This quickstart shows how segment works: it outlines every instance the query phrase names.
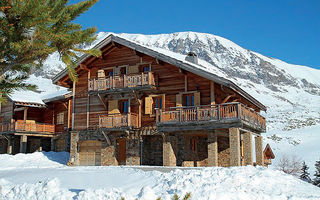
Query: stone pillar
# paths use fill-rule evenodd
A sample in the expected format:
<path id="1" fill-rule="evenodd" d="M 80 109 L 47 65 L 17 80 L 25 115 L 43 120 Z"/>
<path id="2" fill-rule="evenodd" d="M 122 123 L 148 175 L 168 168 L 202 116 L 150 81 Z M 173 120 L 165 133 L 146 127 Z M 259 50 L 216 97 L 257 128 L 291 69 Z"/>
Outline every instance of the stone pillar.
<path id="1" fill-rule="evenodd" d="M 176 166 L 176 158 L 173 147 L 172 142 L 170 136 L 164 136 L 163 139 L 163 165 L 166 166 Z"/>
<path id="2" fill-rule="evenodd" d="M 78 165 L 80 164 L 79 161 L 78 143 L 79 143 L 79 133 L 76 131 L 71 131 L 70 134 L 71 134 L 70 143 L 70 159 L 68 163 L 68 165 Z"/>
<path id="3" fill-rule="evenodd" d="M 217 135 L 215 131 L 214 130 L 209 132 L 208 133 L 208 166 L 218 166 L 218 144 Z"/>
<path id="4" fill-rule="evenodd" d="M 240 133 L 239 128 L 229 128 L 229 136 L 230 154 L 230 166 L 240 166 L 240 160 L 241 162 L 240 155 Z"/>
<path id="5" fill-rule="evenodd" d="M 27 149 L 27 136 L 25 135 L 21 135 L 20 140 L 20 153 L 26 153 Z"/>
<path id="6" fill-rule="evenodd" d="M 263 140 L 262 136 L 255 136 L 255 144 L 256 160 L 256 164 L 262 166 L 264 166 L 264 162 L 263 149 Z"/>
<path id="7" fill-rule="evenodd" d="M 53 138 L 51 138 L 51 147 L 50 145 L 51 149 L 49 150 L 54 151 L 55 151 L 55 139 Z"/>
<path id="8" fill-rule="evenodd" d="M 140 165 L 140 144 L 139 139 L 135 138 L 129 138 L 127 139 L 126 148 L 126 165 Z"/>
<path id="9" fill-rule="evenodd" d="M 250 132 L 246 132 L 243 134 L 244 154 L 244 165 L 253 165 L 253 160 L 252 143 L 252 133 Z"/>
<path id="10" fill-rule="evenodd" d="M 14 144 L 13 137 L 10 137 L 9 135 L 8 139 L 7 154 L 8 154 L 12 155 L 13 153 L 13 146 Z"/>

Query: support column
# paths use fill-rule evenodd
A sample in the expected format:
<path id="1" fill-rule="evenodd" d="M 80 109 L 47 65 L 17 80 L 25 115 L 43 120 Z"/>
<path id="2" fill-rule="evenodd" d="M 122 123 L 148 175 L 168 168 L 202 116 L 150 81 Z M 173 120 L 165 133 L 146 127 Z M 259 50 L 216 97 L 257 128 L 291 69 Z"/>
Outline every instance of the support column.
<path id="1" fill-rule="evenodd" d="M 252 146 L 252 133 L 250 132 L 246 132 L 243 134 L 244 148 L 244 165 L 253 165 L 253 154 L 252 149 L 253 151 Z"/>
<path id="2" fill-rule="evenodd" d="M 25 135 L 21 135 L 20 140 L 20 153 L 26 153 L 27 149 L 27 136 Z"/>
<path id="3" fill-rule="evenodd" d="M 214 130 L 208 133 L 208 166 L 218 166 L 218 146 L 217 135 L 215 131 Z"/>
<path id="4" fill-rule="evenodd" d="M 263 140 L 262 136 L 255 136 L 255 144 L 256 160 L 256 164 L 262 166 L 264 166 L 263 148 Z"/>
<path id="5" fill-rule="evenodd" d="M 230 152 L 230 166 L 240 166 L 240 133 L 239 128 L 229 128 L 229 134 Z"/>
<path id="6" fill-rule="evenodd" d="M 51 138 L 51 147 L 50 145 L 51 149 L 49 150 L 54 151 L 55 151 L 55 139 L 53 138 Z"/>
<path id="7" fill-rule="evenodd" d="M 176 158 L 172 144 L 172 141 L 170 140 L 170 136 L 163 136 L 163 165 L 166 166 L 176 166 Z"/>
<path id="8" fill-rule="evenodd" d="M 14 144 L 13 138 L 9 136 L 8 139 L 7 154 L 12 155 L 13 153 L 13 142 Z"/>
<path id="9" fill-rule="evenodd" d="M 79 133 L 76 131 L 71 131 L 70 134 L 71 134 L 70 145 L 70 159 L 68 163 L 68 165 L 78 165 L 80 164 L 79 161 L 78 143 L 79 143 Z"/>

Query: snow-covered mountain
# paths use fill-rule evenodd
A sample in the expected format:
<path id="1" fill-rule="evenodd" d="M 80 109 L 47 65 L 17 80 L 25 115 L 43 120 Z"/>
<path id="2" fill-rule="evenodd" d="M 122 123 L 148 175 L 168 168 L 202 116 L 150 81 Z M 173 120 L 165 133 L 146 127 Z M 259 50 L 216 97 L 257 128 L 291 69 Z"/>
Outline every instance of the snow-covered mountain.
<path id="1" fill-rule="evenodd" d="M 215 71 L 220 71 L 229 79 L 240 85 L 241 87 L 267 106 L 268 110 L 266 114 L 268 122 L 268 130 L 290 130 L 318 124 L 320 124 L 320 70 L 314 69 L 309 67 L 289 64 L 280 60 L 264 56 L 260 54 L 243 48 L 229 40 L 221 37 L 210 34 L 191 32 L 179 32 L 177 33 L 153 35 L 129 34 L 117 34 L 123 37 L 135 41 L 145 46 L 156 47 L 168 50 L 185 55 L 187 53 L 191 51 L 196 52 L 199 58 L 206 61 L 211 64 Z M 48 59 L 42 71 L 35 72 L 38 75 L 49 78 L 64 68 L 59 58 L 58 54 L 53 54 Z M 97 37 L 97 41 L 89 46 L 95 45 L 110 33 L 104 32 L 100 32 Z"/>

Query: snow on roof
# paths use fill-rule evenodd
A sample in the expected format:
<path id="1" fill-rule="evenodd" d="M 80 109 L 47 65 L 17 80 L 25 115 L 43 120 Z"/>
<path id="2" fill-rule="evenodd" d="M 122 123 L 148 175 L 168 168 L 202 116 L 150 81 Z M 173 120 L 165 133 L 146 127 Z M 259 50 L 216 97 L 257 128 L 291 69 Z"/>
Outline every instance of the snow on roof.
<path id="1" fill-rule="evenodd" d="M 37 77 L 33 75 L 31 75 L 27 81 L 26 82 L 26 83 L 30 83 L 35 85 L 38 87 L 37 91 L 21 90 L 17 90 L 10 94 L 9 97 L 13 102 L 20 102 L 34 104 L 45 105 L 45 103 L 43 100 L 52 98 L 63 95 L 67 94 L 70 92 L 65 88 L 60 86 L 54 85 L 50 79 L 48 79 L 41 77 Z"/>

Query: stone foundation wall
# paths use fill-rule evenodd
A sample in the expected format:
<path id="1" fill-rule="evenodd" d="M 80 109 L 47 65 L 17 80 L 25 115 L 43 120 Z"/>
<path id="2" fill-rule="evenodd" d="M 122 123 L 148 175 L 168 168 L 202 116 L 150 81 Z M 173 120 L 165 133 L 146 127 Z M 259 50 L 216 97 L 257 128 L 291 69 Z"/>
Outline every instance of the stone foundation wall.
<path id="1" fill-rule="evenodd" d="M 229 138 L 227 137 L 218 137 L 218 166 L 225 167 L 231 166 L 230 165 L 230 153 L 229 142 Z"/>
<path id="2" fill-rule="evenodd" d="M 179 142 L 178 145 L 179 152 L 177 160 L 178 160 L 177 165 L 180 166 L 196 167 L 197 166 L 207 166 L 208 151 L 207 144 L 207 137 L 205 136 L 188 136 L 178 135 L 177 137 Z M 195 140 L 196 144 L 195 145 L 195 149 L 192 149 L 192 140 Z"/>
<path id="3" fill-rule="evenodd" d="M 6 154 L 7 153 L 7 149 L 8 141 L 4 138 L 5 139 L 0 139 L 0 154 Z"/>
<path id="4" fill-rule="evenodd" d="M 70 134 L 69 132 L 65 132 L 61 134 L 60 134 L 55 138 L 54 139 L 54 151 L 59 152 L 65 151 L 69 152 L 70 150 Z"/>
<path id="5" fill-rule="evenodd" d="M 97 130 L 86 130 L 78 132 L 71 132 L 70 153 L 70 158 L 69 165 L 79 165 L 79 146 L 80 142 L 87 140 L 97 140 L 102 142 L 101 153 L 101 165 L 119 165 L 117 151 L 118 153 L 117 144 L 117 139 L 122 138 L 126 138 L 126 147 L 125 151 L 126 155 L 125 165 L 140 165 L 140 143 L 139 138 L 136 134 L 132 133 L 127 133 L 123 131 L 111 132 L 105 132 L 106 138 L 101 131 Z"/>
<path id="6" fill-rule="evenodd" d="M 142 165 L 162 166 L 163 166 L 163 140 L 162 136 L 143 136 L 142 138 L 143 142 L 142 147 Z"/>
<path id="7" fill-rule="evenodd" d="M 32 138 L 30 137 L 26 140 L 28 140 L 27 149 L 27 153 L 39 152 L 42 151 L 41 140 L 40 138 Z"/>

